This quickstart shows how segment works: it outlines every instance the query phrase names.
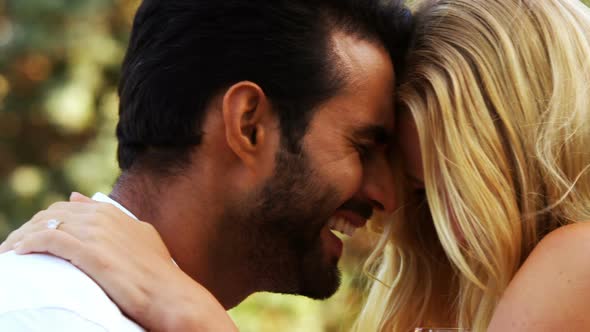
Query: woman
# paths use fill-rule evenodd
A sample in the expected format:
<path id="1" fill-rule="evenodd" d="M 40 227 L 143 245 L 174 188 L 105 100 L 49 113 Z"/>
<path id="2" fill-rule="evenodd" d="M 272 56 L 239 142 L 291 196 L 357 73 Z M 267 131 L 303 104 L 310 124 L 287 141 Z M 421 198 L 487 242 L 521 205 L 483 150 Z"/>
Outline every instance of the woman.
<path id="1" fill-rule="evenodd" d="M 366 306 L 359 318 L 358 331 L 403 331 L 419 325 L 437 325 L 469 327 L 475 331 L 520 331 L 549 331 L 590 330 L 589 320 L 583 322 L 588 292 L 590 265 L 584 262 L 590 251 L 590 225 L 580 223 L 590 219 L 590 11 L 579 1 L 551 0 L 443 0 L 428 3 L 418 11 L 414 44 L 399 95 L 401 105 L 397 119 L 406 172 L 415 191 L 425 190 L 426 205 L 404 207 L 399 221 L 384 226 L 387 245 L 381 245 L 374 257 L 385 257 L 378 269 Z"/>
<path id="2" fill-rule="evenodd" d="M 590 320 L 585 317 L 585 300 L 590 295 L 590 227 L 590 187 L 590 10 L 576 0 L 440 0 L 420 3 L 415 15 L 417 21 L 414 40 L 400 87 L 397 122 L 399 151 L 402 157 L 406 199 L 394 221 L 389 220 L 379 225 L 384 235 L 370 260 L 374 277 L 366 304 L 354 329 L 360 331 L 408 331 L 418 326 L 456 326 L 478 331 L 590 330 Z M 104 263 L 120 269 L 147 268 L 161 280 L 182 273 L 165 264 L 158 266 L 147 264 L 150 255 L 162 257 L 166 249 L 134 258 L 136 263 L 103 262 L 94 252 L 116 249 L 117 241 L 103 242 L 98 239 L 82 248 L 78 239 L 85 240 L 85 228 L 100 225 L 110 236 L 131 239 L 135 228 L 145 230 L 145 225 L 138 223 L 109 222 L 106 215 L 95 215 L 90 220 L 59 232 L 45 230 L 44 225 L 51 214 L 51 210 L 35 218 L 9 239 L 3 249 L 28 236 L 17 246 L 20 253 L 47 251 L 71 260 L 97 280 L 121 307 L 137 321 L 147 327 L 156 329 L 154 321 L 169 319 L 175 313 L 167 311 L 165 291 L 154 294 L 149 318 L 133 308 L 145 305 L 136 289 L 151 289 L 142 278 L 115 283 L 113 274 L 104 273 Z M 198 286 L 185 281 L 168 284 L 171 289 Z M 158 236 L 148 230 L 144 236 Z"/>

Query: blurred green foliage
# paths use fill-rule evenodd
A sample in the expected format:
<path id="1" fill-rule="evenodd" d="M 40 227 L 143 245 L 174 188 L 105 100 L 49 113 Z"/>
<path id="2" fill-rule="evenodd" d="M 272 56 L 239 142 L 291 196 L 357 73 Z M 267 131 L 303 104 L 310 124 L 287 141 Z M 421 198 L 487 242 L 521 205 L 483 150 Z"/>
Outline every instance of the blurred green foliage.
<path id="1" fill-rule="evenodd" d="M 62 200 L 73 190 L 89 193 L 99 190 L 108 191 L 116 175 L 114 127 L 117 116 L 116 84 L 120 65 L 137 1 L 91 0 L 0 0 L 0 237 L 30 217 L 32 213 L 57 200 Z"/>
<path id="2" fill-rule="evenodd" d="M 116 84 L 134 12 L 140 0 L 0 0 L 0 240 L 39 210 L 58 200 L 63 200 L 74 190 L 89 194 L 99 191 L 109 192 L 118 171 L 115 159 L 116 144 L 114 130 L 117 118 L 117 103 Z M 328 301 L 320 302 L 299 297 L 267 294 L 254 295 L 231 312 L 243 332 L 256 331 L 345 331 L 354 318 L 360 301 L 361 277 L 359 266 L 369 250 L 371 241 L 355 236 L 355 243 L 348 243 L 343 264 L 345 272 L 344 285 L 339 293 Z"/>

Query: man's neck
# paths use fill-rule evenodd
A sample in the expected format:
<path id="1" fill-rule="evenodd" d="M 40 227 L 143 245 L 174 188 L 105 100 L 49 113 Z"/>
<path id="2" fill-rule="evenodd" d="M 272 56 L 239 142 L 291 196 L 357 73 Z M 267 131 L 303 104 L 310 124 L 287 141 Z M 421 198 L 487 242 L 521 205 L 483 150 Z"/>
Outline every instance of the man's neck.
<path id="1" fill-rule="evenodd" d="M 187 185 L 186 181 L 172 181 L 164 186 L 151 178 L 141 178 L 137 176 L 128 176 L 123 180 L 118 182 L 110 196 L 129 210 L 141 220 L 152 224 L 159 233 L 175 261 L 183 271 L 210 291 L 226 309 L 233 307 L 258 289 L 256 277 L 252 275 L 247 263 L 241 257 L 237 257 L 235 248 L 229 248 L 225 236 L 216 223 L 222 213 L 217 207 L 223 207 L 215 199 L 211 192 L 207 192 L 206 187 L 193 184 Z"/>

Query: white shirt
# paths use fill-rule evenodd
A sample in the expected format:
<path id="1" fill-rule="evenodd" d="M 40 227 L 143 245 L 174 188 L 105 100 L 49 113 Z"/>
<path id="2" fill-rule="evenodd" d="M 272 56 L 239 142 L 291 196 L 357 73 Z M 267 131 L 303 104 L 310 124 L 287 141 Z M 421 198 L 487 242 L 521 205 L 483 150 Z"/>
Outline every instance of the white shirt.
<path id="1" fill-rule="evenodd" d="M 53 256 L 41 254 L 17 255 L 13 251 L 0 255 L 0 331 L 13 332 L 35 331 L 54 332 L 101 332 L 110 331 L 133 332 L 144 331 L 141 327 L 123 315 L 117 306 L 93 280 L 69 262 Z M 133 218 L 138 219 L 126 209 L 105 195 L 97 192 L 92 198 L 97 201 L 111 203 Z"/>

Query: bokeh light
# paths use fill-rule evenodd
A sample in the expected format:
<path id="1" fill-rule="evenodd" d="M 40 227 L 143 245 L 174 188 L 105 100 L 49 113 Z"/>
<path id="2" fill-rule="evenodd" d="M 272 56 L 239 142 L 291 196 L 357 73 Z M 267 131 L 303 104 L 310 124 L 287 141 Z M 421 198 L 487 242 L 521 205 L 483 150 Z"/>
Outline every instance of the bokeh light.
<path id="1" fill-rule="evenodd" d="M 31 166 L 21 166 L 14 170 L 14 171 L 10 178 L 11 187 L 16 194 L 23 199 L 30 198 L 35 195 L 39 194 L 42 189 L 43 189 L 44 179 L 42 174 L 42 170 L 37 167 Z"/>

